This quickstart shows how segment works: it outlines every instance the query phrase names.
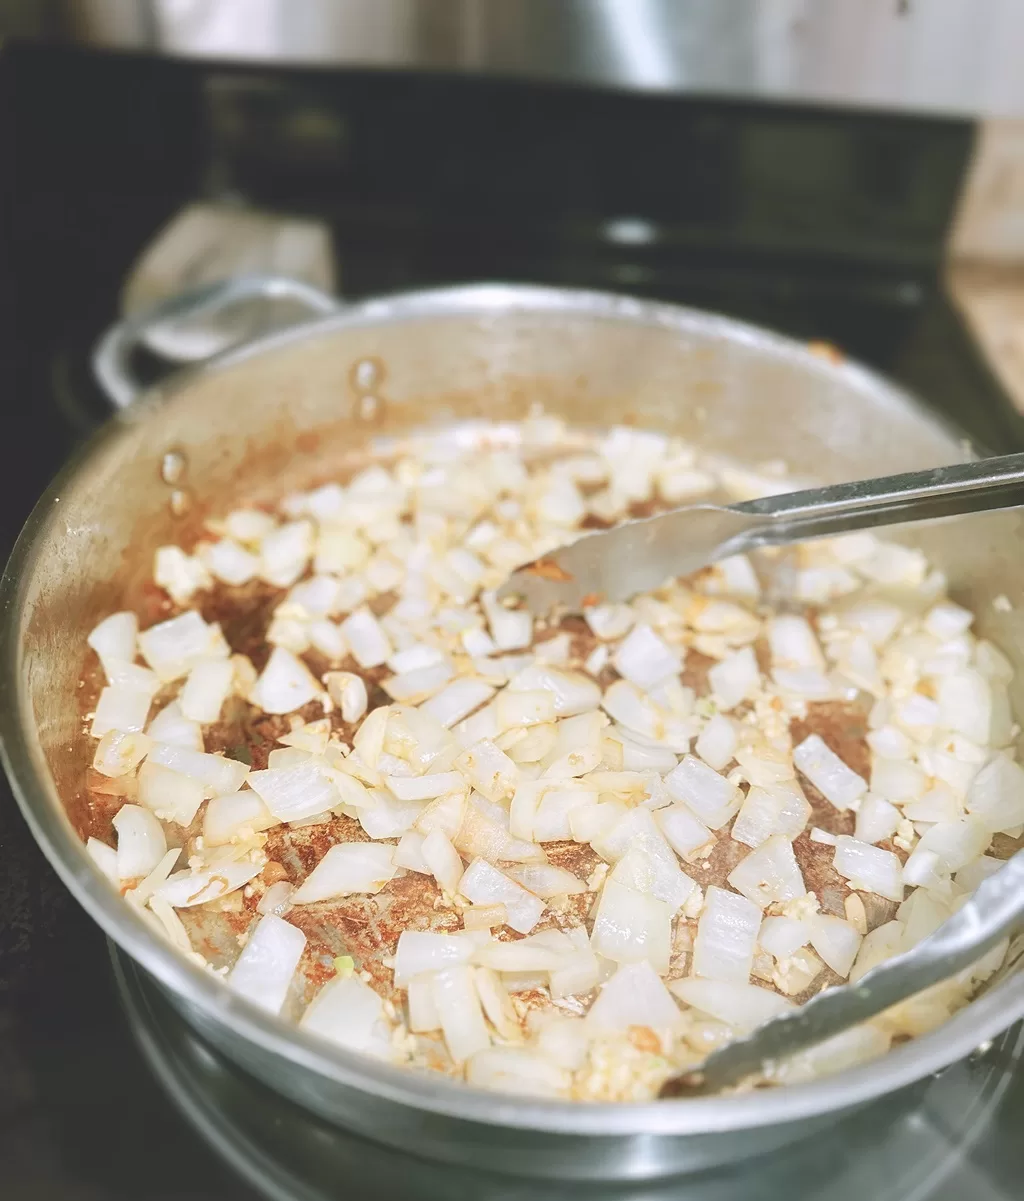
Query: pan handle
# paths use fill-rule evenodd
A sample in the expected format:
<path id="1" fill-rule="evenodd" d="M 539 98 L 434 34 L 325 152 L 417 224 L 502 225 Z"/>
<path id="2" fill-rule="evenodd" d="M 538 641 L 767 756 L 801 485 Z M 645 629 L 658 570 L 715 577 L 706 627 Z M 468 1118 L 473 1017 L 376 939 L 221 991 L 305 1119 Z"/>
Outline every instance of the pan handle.
<path id="1" fill-rule="evenodd" d="M 267 300 L 290 300 L 304 307 L 312 317 L 336 312 L 340 305 L 335 298 L 306 283 L 286 277 L 252 275 L 233 277 L 178 294 L 135 316 L 115 324 L 101 338 L 94 349 L 92 363 L 95 375 L 103 390 L 116 408 L 125 409 L 145 387 L 132 370 L 132 354 L 151 329 L 168 321 L 213 315 L 242 301 L 258 299 Z"/>

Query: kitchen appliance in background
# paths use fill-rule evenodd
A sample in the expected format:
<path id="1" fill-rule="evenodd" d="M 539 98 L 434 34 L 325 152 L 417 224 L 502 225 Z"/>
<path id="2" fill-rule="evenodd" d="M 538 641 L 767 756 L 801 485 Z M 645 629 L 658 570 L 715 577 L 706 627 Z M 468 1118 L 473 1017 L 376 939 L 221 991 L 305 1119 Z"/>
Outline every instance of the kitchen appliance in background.
<path id="1" fill-rule="evenodd" d="M 49 475 L 109 409 L 90 372 L 91 351 L 99 335 L 138 294 L 126 286 L 139 264 L 160 266 L 161 231 L 186 228 L 197 203 L 304 229 L 345 298 L 445 282 L 501 278 L 627 291 L 731 313 L 862 358 L 927 398 L 993 451 L 1024 447 L 1021 421 L 982 363 L 940 287 L 943 246 L 974 134 L 968 120 L 725 99 L 470 74 L 235 65 L 12 42 L 0 54 L 0 151 L 10 165 L 0 237 L 2 312 L 11 319 L 1 364 L 8 380 L 7 433 L 18 454 L 1 478 L 0 533 L 6 548 Z M 10 1197 L 86 1201 L 322 1196 L 341 1181 L 354 1195 L 476 1197 L 509 1194 L 510 1182 L 421 1165 L 311 1124 L 227 1066 L 171 1019 L 128 964 L 107 970 L 102 941 L 42 860 L 4 790 L 0 806 L 0 1152 Z M 710 1198 L 731 1196 L 757 1180 L 795 1199 L 830 1172 L 834 1197 L 1010 1199 L 1024 1167 L 1016 1129 L 1024 1110 L 1019 1031 L 914 1093 L 838 1129 L 835 1139 L 687 1185 Z M 152 376 L 186 354 L 165 339 L 143 350 L 136 367 Z M 176 1107 L 247 1177 L 230 1177 Z M 133 1047 L 130 1024 L 163 1085 L 156 1084 Z M 181 15 L 203 7 L 182 2 L 163 6 Z"/>

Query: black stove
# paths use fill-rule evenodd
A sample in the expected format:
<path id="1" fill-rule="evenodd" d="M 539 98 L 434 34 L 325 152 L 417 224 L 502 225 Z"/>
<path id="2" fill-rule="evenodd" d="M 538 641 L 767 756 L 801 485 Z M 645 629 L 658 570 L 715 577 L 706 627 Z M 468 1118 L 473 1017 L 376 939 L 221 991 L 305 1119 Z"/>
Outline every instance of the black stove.
<path id="1" fill-rule="evenodd" d="M 106 412 L 87 363 L 96 336 L 114 319 L 125 274 L 160 227 L 189 201 L 210 197 L 318 219 L 331 228 L 341 292 L 349 297 L 470 279 L 522 280 L 628 292 L 729 313 L 803 338 L 826 341 L 898 379 L 990 450 L 1024 449 L 1024 424 L 985 366 L 942 288 L 942 247 L 973 143 L 973 127 L 958 120 L 597 91 L 573 87 L 390 72 L 272 72 L 13 44 L 0 49 L 0 369 L 9 452 L 0 479 L 0 541 L 5 554 L 46 480 Z M 101 934 L 71 900 L 39 853 L 4 786 L 0 801 L 0 1190 L 13 1201 L 249 1201 L 257 1197 L 562 1197 L 579 1191 L 426 1166 L 323 1128 L 272 1099 L 181 1030 L 128 964 L 112 965 Z M 1010 1201 L 1024 1173 L 1024 1078 L 1019 1031 L 1011 1031 L 975 1059 L 844 1125 L 821 1142 L 712 1176 L 626 1187 L 628 1196 L 832 1198 Z"/>

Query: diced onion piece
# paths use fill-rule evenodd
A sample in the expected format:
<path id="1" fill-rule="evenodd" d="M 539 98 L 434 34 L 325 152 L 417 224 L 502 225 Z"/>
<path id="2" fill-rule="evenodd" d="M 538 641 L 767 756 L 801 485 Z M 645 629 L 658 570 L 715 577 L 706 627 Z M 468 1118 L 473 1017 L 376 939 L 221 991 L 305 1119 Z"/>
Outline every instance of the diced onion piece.
<path id="1" fill-rule="evenodd" d="M 293 712 L 319 696 L 322 690 L 319 684 L 302 661 L 290 651 L 281 646 L 275 646 L 264 669 L 253 688 L 252 701 L 258 707 L 269 714 L 284 714 Z"/>
<path id="2" fill-rule="evenodd" d="M 510 864 L 504 869 L 507 875 L 535 895 L 545 900 L 557 896 L 579 894 L 588 891 L 585 882 L 566 869 L 550 864 Z"/>
<path id="3" fill-rule="evenodd" d="M 574 927 L 567 935 L 574 948 L 572 954 L 558 967 L 549 972 L 549 985 L 551 994 L 554 999 L 569 996 L 584 994 L 596 987 L 600 973 L 599 962 L 591 947 L 585 927 Z"/>
<path id="4" fill-rule="evenodd" d="M 744 647 L 728 654 L 709 669 L 708 680 L 714 699 L 720 710 L 728 712 L 745 700 L 755 696 L 761 685 L 761 678 L 755 654 L 750 647 Z"/>
<path id="5" fill-rule="evenodd" d="M 240 586 L 255 578 L 260 568 L 260 559 L 231 538 L 226 538 L 217 542 L 203 545 L 198 553 L 203 564 L 212 576 L 228 585 Z"/>
<path id="6" fill-rule="evenodd" d="M 756 848 L 773 835 L 780 835 L 791 840 L 802 832 L 811 814 L 811 807 L 794 780 L 785 784 L 763 787 L 752 786 L 748 791 L 731 830 L 733 840 Z"/>
<path id="7" fill-rule="evenodd" d="M 462 854 L 470 858 L 478 857 L 494 861 L 505 859 L 520 863 L 538 863 L 544 861 L 544 850 L 535 843 L 513 837 L 508 828 L 508 816 L 502 808 L 475 794 L 470 797 L 469 804 L 459 808 L 463 814 L 461 827 L 453 834 L 445 831 Z"/>
<path id="8" fill-rule="evenodd" d="M 465 792 L 458 792 L 432 801 L 423 806 L 414 822 L 415 828 L 424 835 L 434 829 L 441 829 L 450 840 L 455 840 L 463 826 L 464 819 L 467 809 L 467 796 Z M 499 826 L 493 835 L 494 828 L 493 823 L 489 823 L 486 832 L 492 842 L 501 841 L 509 833 Z M 476 833 L 479 839 L 481 831 L 477 829 Z"/>
<path id="9" fill-rule="evenodd" d="M 306 944 L 306 937 L 300 930 L 283 919 L 272 915 L 266 915 L 259 920 L 250 934 L 243 951 L 227 976 L 228 986 L 237 993 L 271 1014 L 279 1014 Z"/>
<path id="10" fill-rule="evenodd" d="M 694 977 L 672 981 L 668 987 L 672 993 L 687 1004 L 741 1031 L 747 1032 L 795 1007 L 792 1002 L 767 988 L 751 984 Z"/>
<path id="11" fill-rule="evenodd" d="M 504 903 L 506 907 L 509 926 L 520 933 L 528 934 L 538 922 L 545 908 L 545 903 L 482 858 L 477 858 L 469 865 L 458 884 L 458 891 L 474 904 Z"/>
<path id="12" fill-rule="evenodd" d="M 200 614 L 193 609 L 178 616 L 152 626 L 138 635 L 139 649 L 149 665 L 162 681 L 170 682 L 185 676 L 197 662 L 205 658 L 229 656 L 229 650 L 218 625 L 206 623 Z"/>
<path id="13" fill-rule="evenodd" d="M 138 779 L 138 798 L 140 803 L 162 820 L 174 822 L 184 827 L 190 825 L 205 798 L 206 788 L 201 780 L 172 769 L 151 759 L 142 765 Z"/>
<path id="14" fill-rule="evenodd" d="M 469 906 L 463 910 L 463 928 L 468 931 L 476 931 L 489 930 L 507 924 L 507 911 L 503 903 L 479 906 Z"/>
<path id="15" fill-rule="evenodd" d="M 296 582 L 305 571 L 313 551 L 314 539 L 314 529 L 311 522 L 302 520 L 283 524 L 271 530 L 263 536 L 260 545 L 261 566 L 260 571 L 261 578 L 276 587 L 287 588 Z"/>
<path id="16" fill-rule="evenodd" d="M 519 1021 L 506 988 L 497 972 L 490 968 L 478 965 L 473 970 L 474 983 L 485 1015 L 500 1036 L 511 1041 L 518 1041 L 521 1037 Z"/>
<path id="17" fill-rule="evenodd" d="M 946 873 L 957 871 L 983 854 L 991 841 L 990 833 L 984 824 L 972 815 L 950 822 L 940 822 L 933 825 L 922 835 L 915 849 L 934 851 L 938 856 Z"/>
<path id="18" fill-rule="evenodd" d="M 692 879 L 680 870 L 674 855 L 665 853 L 655 840 L 652 830 L 651 845 L 645 846 L 639 838 L 619 860 L 609 878 L 668 904 L 674 913 L 683 906 L 694 892 L 696 885 Z"/>
<path id="19" fill-rule="evenodd" d="M 540 724 L 552 722 L 555 717 L 554 698 L 551 692 L 545 690 L 517 691 L 510 691 L 506 689 L 499 693 L 494 703 L 495 715 L 498 726 L 503 730 L 519 727 L 530 727 Z"/>
<path id="20" fill-rule="evenodd" d="M 1000 753 L 995 755 L 977 774 L 968 788 L 965 805 L 968 812 L 992 833 L 1005 832 L 1024 822 L 1024 769 L 1005 754 Z"/>
<path id="21" fill-rule="evenodd" d="M 769 916 L 764 919 L 760 928 L 757 941 L 759 946 L 777 960 L 788 959 L 798 950 L 810 942 L 811 930 L 806 922 L 785 916 Z"/>
<path id="22" fill-rule="evenodd" d="M 480 597 L 480 603 L 488 622 L 493 640 L 497 648 L 504 651 L 523 649 L 530 646 L 533 638 L 533 619 L 530 613 L 524 609 L 514 610 L 508 609 L 490 592 L 483 592 Z"/>
<path id="23" fill-rule="evenodd" d="M 591 935 L 591 945 L 594 952 L 618 963 L 635 963 L 648 960 L 658 972 L 668 971 L 671 948 L 671 928 L 673 911 L 672 906 L 609 878 L 601 893 Z"/>
<path id="24" fill-rule="evenodd" d="M 570 831 L 574 841 L 582 843 L 594 843 L 602 839 L 614 829 L 627 811 L 625 806 L 619 801 L 609 801 L 593 805 L 586 805 L 575 807 L 569 812 Z"/>
<path id="25" fill-rule="evenodd" d="M 472 1086 L 519 1096 L 545 1098 L 555 1098 L 566 1095 L 570 1084 L 568 1073 L 541 1053 L 514 1046 L 499 1046 L 481 1049 L 472 1055 L 466 1065 L 466 1080 Z"/>
<path id="26" fill-rule="evenodd" d="M 767 634 L 773 665 L 781 668 L 825 670 L 825 659 L 810 623 L 805 618 L 788 614 L 773 616 L 767 623 Z"/>
<path id="27" fill-rule="evenodd" d="M 434 1003 L 432 986 L 433 972 L 427 972 L 413 977 L 408 981 L 407 990 L 408 1026 L 413 1033 L 427 1033 L 440 1029 L 440 1018 Z"/>
<path id="28" fill-rule="evenodd" d="M 855 837 L 862 842 L 874 844 L 887 840 L 894 835 L 900 823 L 901 817 L 899 810 L 887 800 L 870 793 L 862 799 L 856 814 Z"/>
<path id="29" fill-rule="evenodd" d="M 218 899 L 242 887 L 260 873 L 263 865 L 251 863 L 248 859 L 239 861 L 226 861 L 200 871 L 184 871 L 173 874 L 154 893 L 174 908 L 187 908 Z"/>
<path id="30" fill-rule="evenodd" d="M 170 545 L 157 548 L 154 559 L 154 582 L 166 591 L 177 604 L 182 605 L 187 603 L 196 591 L 210 587 L 213 582 L 210 574 L 200 559 L 187 555 L 179 546 Z"/>
<path id="31" fill-rule="evenodd" d="M 384 1012 L 383 1001 L 373 988 L 356 976 L 336 976 L 325 983 L 304 1012 L 299 1022 L 299 1028 L 349 1049 L 387 1059 L 393 1058 L 389 1023 Z"/>
<path id="32" fill-rule="evenodd" d="M 110 882 L 116 886 L 120 885 L 120 876 L 118 870 L 118 859 L 117 850 L 91 836 L 86 842 L 86 849 L 93 861 Z"/>
<path id="33" fill-rule="evenodd" d="M 891 852 L 846 836 L 838 836 L 834 860 L 835 870 L 850 882 L 850 886 L 858 890 L 873 892 L 892 901 L 902 901 L 904 893 L 902 878 L 902 866 L 898 856 Z"/>
<path id="34" fill-rule="evenodd" d="M 138 732 L 143 731 L 152 699 L 152 692 L 129 687 L 109 685 L 103 688 L 98 699 L 90 731 L 92 736 L 98 738 L 111 731 Z"/>
<path id="35" fill-rule="evenodd" d="M 110 661 L 132 663 L 136 657 L 137 647 L 138 619 L 134 612 L 122 611 L 113 614 L 101 621 L 88 635 L 87 643 L 97 654 L 104 666 Z"/>
<path id="36" fill-rule="evenodd" d="M 336 844 L 330 847 L 293 895 L 293 903 L 297 905 L 317 902 L 358 893 L 376 894 L 394 876 L 397 869 L 392 860 L 393 847 L 379 843 L 353 842 Z"/>
<path id="37" fill-rule="evenodd" d="M 716 714 L 706 724 L 696 740 L 695 751 L 706 764 L 717 771 L 722 771 L 733 758 L 739 742 L 736 728 L 731 720 L 722 714 Z"/>
<path id="38" fill-rule="evenodd" d="M 636 624 L 613 654 L 612 662 L 619 674 L 646 693 L 670 677 L 677 677 L 682 667 L 682 656 L 663 641 L 647 623 Z"/>
<path id="39" fill-rule="evenodd" d="M 583 609 L 583 616 L 592 632 L 597 638 L 607 641 L 614 641 L 625 636 L 629 631 L 635 619 L 632 609 L 627 604 L 603 604 Z"/>
<path id="40" fill-rule="evenodd" d="M 600 689 L 595 682 L 582 673 L 558 670 L 552 667 L 531 666 L 518 673 L 509 683 L 509 688 L 514 691 L 530 691 L 541 689 L 549 691 L 553 694 L 555 712 L 558 717 L 564 718 L 588 712 L 597 708 L 601 701 Z"/>
<path id="41" fill-rule="evenodd" d="M 162 827 L 152 812 L 141 806 L 125 803 L 113 817 L 112 823 L 117 834 L 117 866 L 119 878 L 125 880 L 144 878 L 155 868 L 167 851 L 166 841 Z"/>
<path id="42" fill-rule="evenodd" d="M 465 718 L 494 695 L 495 689 L 489 684 L 479 679 L 461 678 L 453 681 L 420 706 L 421 710 L 437 720 L 446 728 L 450 728 Z"/>
<path id="43" fill-rule="evenodd" d="M 464 866 L 461 858 L 446 835 L 441 830 L 433 830 L 423 838 L 421 853 L 429 871 L 435 878 L 442 889 L 452 897 L 457 892 L 464 870 Z"/>
<path id="44" fill-rule="evenodd" d="M 249 774 L 249 769 L 246 764 L 218 755 L 193 750 L 189 748 L 172 744 L 154 743 L 147 758 L 147 762 L 160 764 L 186 775 L 194 777 L 202 782 L 207 797 L 235 792 L 242 786 Z"/>
<path id="45" fill-rule="evenodd" d="M 390 791 L 398 798 L 405 801 L 426 800 L 456 792 L 467 787 L 465 780 L 458 771 L 448 772 L 409 777 L 384 776 L 385 783 Z"/>
<path id="46" fill-rule="evenodd" d="M 683 804 L 674 804 L 655 812 L 655 819 L 672 848 L 685 860 L 690 862 L 699 857 L 698 852 L 713 846 L 716 840 L 715 835 Z"/>
<path id="47" fill-rule="evenodd" d="M 397 702 L 413 704 L 418 703 L 438 693 L 453 678 L 454 670 L 448 662 L 441 662 L 422 667 L 393 676 L 383 681 L 381 685 L 391 698 Z"/>
<path id="48" fill-rule="evenodd" d="M 296 821 L 331 809 L 340 803 L 340 795 L 332 780 L 325 775 L 318 761 L 311 757 L 287 767 L 275 767 L 249 773 L 248 785 L 260 795 L 270 812 L 281 821 Z"/>
<path id="49" fill-rule="evenodd" d="M 859 951 L 862 939 L 858 931 L 847 921 L 836 916 L 818 913 L 812 916 L 808 922 L 811 933 L 811 945 L 828 967 L 841 977 L 847 977 Z"/>
<path id="50" fill-rule="evenodd" d="M 876 758 L 872 766 L 870 786 L 871 792 L 894 802 L 899 803 L 920 798 L 927 789 L 927 777 L 924 771 L 916 764 L 907 760 L 896 760 Z"/>
<path id="51" fill-rule="evenodd" d="M 232 691 L 234 668 L 230 661 L 225 659 L 202 660 L 194 665 L 179 695 L 180 708 L 185 718 L 204 724 L 211 724 L 218 721 L 223 704 Z"/>
<path id="52" fill-rule="evenodd" d="M 392 861 L 396 867 L 403 868 L 420 874 L 431 875 L 431 870 L 423 856 L 422 849 L 425 836 L 414 830 L 408 830 L 401 837 L 393 852 Z"/>
<path id="53" fill-rule="evenodd" d="M 749 899 L 715 886 L 708 886 L 694 944 L 692 970 L 694 975 L 737 983 L 748 983 L 762 917 L 760 908 Z"/>
<path id="54" fill-rule="evenodd" d="M 152 744 L 151 739 L 146 734 L 111 730 L 102 737 L 97 745 L 93 760 L 93 769 L 108 777 L 119 777 L 127 775 L 135 769 L 148 752 Z"/>
<path id="55" fill-rule="evenodd" d="M 246 789 L 239 792 L 214 797 L 210 799 L 203 816 L 203 840 L 206 847 L 225 845 L 234 841 L 244 841 L 254 834 L 278 825 L 278 819 L 271 814 L 256 791 Z"/>
<path id="56" fill-rule="evenodd" d="M 572 833 L 571 821 L 573 811 L 581 806 L 597 804 L 597 793 L 580 789 L 549 789 L 541 792 L 532 820 L 532 838 L 539 843 L 569 839 Z M 521 792 L 517 790 L 516 796 L 522 796 Z"/>
<path id="57" fill-rule="evenodd" d="M 838 809 L 848 809 L 867 792 L 867 782 L 846 765 L 817 734 L 812 734 L 794 749 L 793 756 L 795 765 L 820 793 Z"/>
<path id="58" fill-rule="evenodd" d="M 683 802 L 709 828 L 718 829 L 725 825 L 739 809 L 742 796 L 736 786 L 693 755 L 686 755 L 678 765 L 665 778 L 665 786 L 674 799 Z"/>
<path id="59" fill-rule="evenodd" d="M 468 966 L 457 965 L 444 968 L 434 974 L 431 982 L 433 999 L 449 1054 L 456 1063 L 462 1063 L 477 1052 L 489 1047 L 490 1041 L 472 971 Z"/>
<path id="60" fill-rule="evenodd" d="M 869 970 L 900 952 L 902 948 L 904 928 L 900 921 L 893 920 L 875 928 L 863 938 L 855 961 L 849 975 L 850 982 L 855 983 Z"/>
<path id="61" fill-rule="evenodd" d="M 452 934 L 407 930 L 400 932 L 394 959 L 394 982 L 396 987 L 406 987 L 411 979 L 424 973 L 431 973 L 456 964 L 467 964 L 473 956 L 478 945 L 473 936 L 463 933 Z"/>
<path id="62" fill-rule="evenodd" d="M 366 712 L 368 701 L 366 685 L 362 677 L 350 672 L 328 672 L 323 679 L 330 697 L 340 710 L 343 721 L 350 724 L 357 722 Z"/>
<path id="63" fill-rule="evenodd" d="M 939 710 L 939 723 L 945 728 L 959 732 L 980 745 L 989 743 L 992 728 L 993 708 L 993 691 L 990 682 L 978 671 L 968 669 L 939 677 L 937 695 Z"/>
<path id="64" fill-rule="evenodd" d="M 365 669 L 378 666 L 384 663 L 392 653 L 392 645 L 377 619 L 368 608 L 362 607 L 350 614 L 341 624 L 342 632 L 353 656 L 361 668 Z"/>
<path id="65" fill-rule="evenodd" d="M 504 972 L 553 971 L 570 962 L 578 947 L 563 931 L 551 929 L 513 941 L 488 941 L 475 948 L 472 957 L 474 962 Z"/>
<path id="66" fill-rule="evenodd" d="M 147 734 L 153 741 L 187 748 L 196 751 L 202 752 L 204 748 L 203 736 L 199 723 L 185 717 L 177 700 L 169 703 L 154 716 L 147 729 Z"/>
<path id="67" fill-rule="evenodd" d="M 499 802 L 513 795 L 520 775 L 519 767 L 490 740 L 482 739 L 456 759 L 455 766 L 483 796 L 494 802 Z"/>
<path id="68" fill-rule="evenodd" d="M 681 1010 L 655 969 L 649 962 L 643 962 L 623 963 L 616 972 L 604 985 L 585 1018 L 587 1026 L 594 1029 L 627 1031 L 632 1026 L 646 1027 L 654 1031 L 671 1030 L 681 1021 Z"/>
<path id="69" fill-rule="evenodd" d="M 773 902 L 789 901 L 804 895 L 806 891 L 802 874 L 796 860 L 792 844 L 786 837 L 777 834 L 770 837 L 741 861 L 728 876 L 728 883 L 739 892 L 762 908 Z"/>

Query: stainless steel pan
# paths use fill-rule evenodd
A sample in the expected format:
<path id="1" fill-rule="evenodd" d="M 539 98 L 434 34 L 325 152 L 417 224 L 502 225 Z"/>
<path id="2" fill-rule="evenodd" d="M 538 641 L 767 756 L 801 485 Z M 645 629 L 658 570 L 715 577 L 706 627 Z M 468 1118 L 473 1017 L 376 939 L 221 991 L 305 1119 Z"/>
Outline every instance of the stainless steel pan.
<path id="1" fill-rule="evenodd" d="M 99 925 L 153 977 L 185 1020 L 215 1047 L 253 1075 L 333 1122 L 424 1155 L 539 1175 L 637 1178 L 740 1158 L 797 1139 L 873 1098 L 908 1086 L 953 1062 L 1024 1016 L 1024 976 L 1007 969 L 979 998 L 938 1031 L 895 1049 L 884 1059 L 812 1084 L 745 1096 L 609 1106 L 538 1102 L 482 1092 L 329 1048 L 256 1011 L 162 942 L 100 876 L 81 846 L 79 781 L 86 760 L 76 696 L 87 630 L 131 595 L 151 569 L 151 547 L 183 536 L 204 514 L 304 484 L 367 443 L 401 429 L 473 415 L 518 419 L 538 402 L 572 420 L 598 426 L 624 422 L 670 431 L 750 463 L 784 458 L 795 471 L 829 482 L 961 461 L 969 451 L 963 440 L 896 387 L 854 364 L 829 362 L 791 341 L 705 313 L 606 295 L 484 284 L 367 301 L 228 354 L 132 400 L 46 492 L 25 528 L 3 578 L 0 724 L 6 765 L 25 816 L 53 866 Z M 952 594 L 978 612 L 980 630 L 1006 651 L 1017 667 L 1015 705 L 1024 712 L 1024 618 L 991 604 L 996 596 L 1020 597 L 1024 588 L 1021 516 L 1001 513 L 916 526 L 906 534 L 949 574 Z M 139 324 L 108 341 L 106 364 L 129 399 L 128 350 Z"/>

